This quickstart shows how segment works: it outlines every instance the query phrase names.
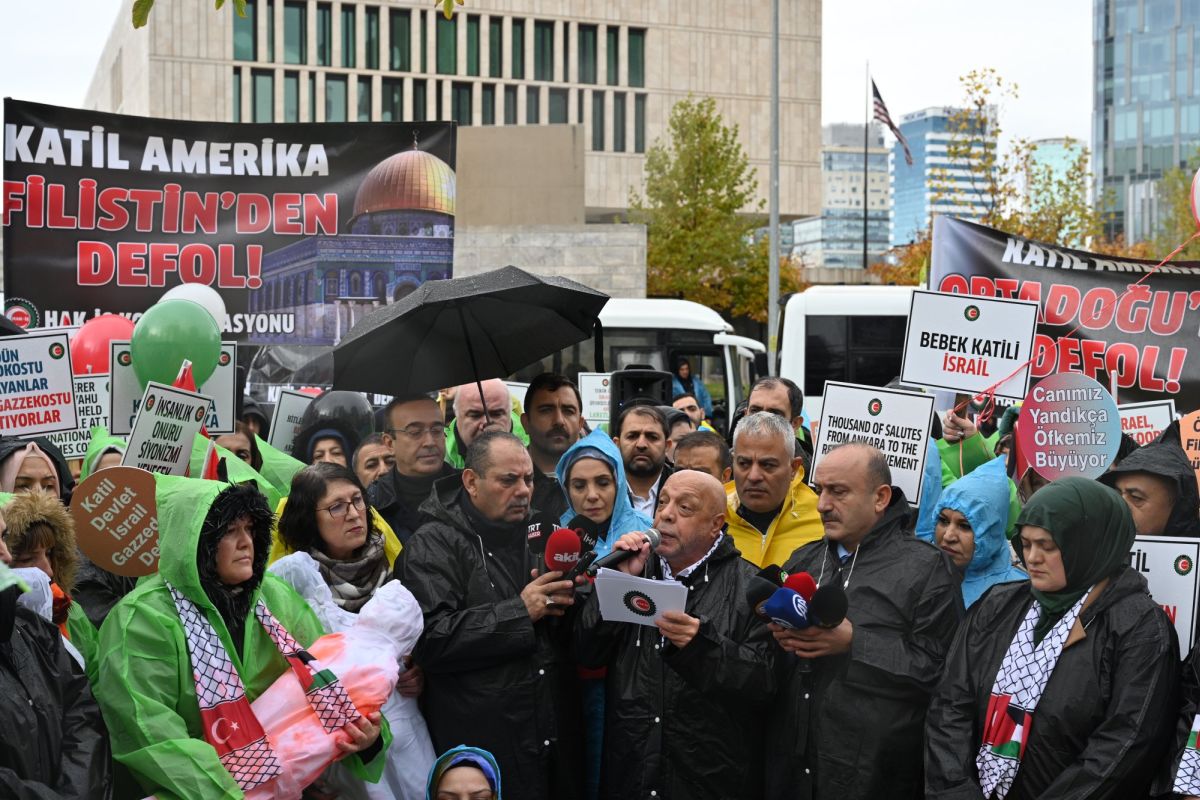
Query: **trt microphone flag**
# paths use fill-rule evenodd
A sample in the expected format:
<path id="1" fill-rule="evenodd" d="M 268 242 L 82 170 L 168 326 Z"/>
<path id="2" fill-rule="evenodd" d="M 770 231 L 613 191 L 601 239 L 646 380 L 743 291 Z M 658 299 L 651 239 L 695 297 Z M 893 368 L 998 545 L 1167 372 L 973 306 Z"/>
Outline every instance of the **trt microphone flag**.
<path id="1" fill-rule="evenodd" d="M 896 138 L 904 150 L 906 165 L 913 166 L 913 160 L 909 146 L 905 137 L 894 123 L 877 87 L 872 78 L 871 85 L 873 96 L 873 114 L 874 120 L 886 125 Z"/>

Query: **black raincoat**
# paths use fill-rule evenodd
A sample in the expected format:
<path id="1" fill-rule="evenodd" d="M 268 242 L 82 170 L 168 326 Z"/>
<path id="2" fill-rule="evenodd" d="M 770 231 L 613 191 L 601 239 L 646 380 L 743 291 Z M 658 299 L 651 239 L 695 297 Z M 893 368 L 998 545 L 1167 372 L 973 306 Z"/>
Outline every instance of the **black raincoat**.
<path id="1" fill-rule="evenodd" d="M 65 649 L 58 628 L 25 608 L 15 607 L 15 587 L 0 595 L 0 634 L 12 633 L 0 646 L 0 797 L 18 800 L 103 800 L 111 796 L 111 767 L 107 734 L 100 711 L 83 671 Z"/>
<path id="2" fill-rule="evenodd" d="M 553 521 L 555 525 L 568 508 L 567 499 L 563 488 L 555 476 L 543 473 L 535 467 L 533 493 L 531 499 L 531 507 L 544 518 Z"/>
<path id="3" fill-rule="evenodd" d="M 1148 594 L 1146 581 L 1140 574 L 1125 566 L 1079 615 L 1086 637 L 1066 645 L 1038 703 L 1024 756 L 1006 800 L 1102 800 L 1134 800 L 1148 796 L 1150 783 L 1169 748 L 1178 708 L 1178 642 L 1168 618 Z M 948 654 L 944 675 L 930 707 L 926 731 L 926 797 L 932 800 L 981 800 L 975 760 L 982 738 L 988 700 L 1003 658 L 1033 600 L 1028 582 L 997 585 L 974 604 Z"/>
<path id="4" fill-rule="evenodd" d="M 1134 451 L 1111 470 L 1100 477 L 1099 481 L 1115 489 L 1117 478 L 1126 473 L 1137 472 L 1149 473 L 1166 479 L 1174 484 L 1177 500 L 1162 535 L 1195 537 L 1200 535 L 1200 492 L 1195 473 L 1187 456 L 1178 443 L 1167 440 L 1159 439 Z"/>
<path id="5" fill-rule="evenodd" d="M 595 592 L 588 598 L 574 627 L 578 658 L 585 667 L 607 667 L 604 742 L 600 797 L 609 800 L 656 797 L 686 800 L 757 800 L 762 797 L 764 713 L 775 690 L 774 656 L 777 649 L 765 622 L 752 614 L 745 600 L 748 581 L 758 570 L 742 558 L 727 534 L 703 565 L 681 581 L 690 588 L 685 612 L 702 620 L 698 635 L 680 650 L 661 637 L 657 629 L 624 623 L 602 622 Z M 648 577 L 661 578 L 657 557 L 648 564 Z"/>
<path id="6" fill-rule="evenodd" d="M 429 516 L 421 512 L 420 507 L 432 492 L 432 481 L 429 486 L 429 492 L 418 502 L 414 502 L 411 486 L 425 486 L 424 482 L 418 479 L 410 480 L 400 475 L 397 469 L 394 467 L 367 486 L 367 501 L 386 521 L 402 544 L 406 544 L 413 533 L 423 524 L 431 520 Z M 461 471 L 444 462 L 435 479 L 459 475 Z"/>
<path id="7" fill-rule="evenodd" d="M 433 495 L 420 509 L 434 517 L 411 537 L 403 552 L 402 580 L 422 606 L 426 626 L 413 658 L 425 670 L 426 684 L 422 705 L 436 752 L 466 743 L 492 752 L 502 767 L 506 800 L 571 800 L 579 795 L 582 779 L 580 700 L 574 666 L 569 657 L 569 618 L 547 618 L 533 624 L 519 593 L 531 580 L 529 571 L 534 563 L 525 548 L 525 524 L 478 533 L 463 506 L 462 481 L 457 475 L 437 481 Z"/>
<path id="8" fill-rule="evenodd" d="M 823 538 L 799 549 L 784 568 L 790 573 L 806 571 L 819 581 L 847 583 L 848 617 L 855 629 L 849 653 L 807 661 L 780 653 L 781 689 L 768 726 L 766 775 L 768 800 L 833 800 L 918 799 L 923 797 L 922 748 L 926 709 L 942 669 L 943 660 L 964 611 L 958 575 L 945 555 L 932 545 L 914 538 L 909 527 L 911 512 L 902 491 L 893 486 L 893 498 L 883 517 L 859 545 L 856 557 L 840 568 L 836 545 Z"/>

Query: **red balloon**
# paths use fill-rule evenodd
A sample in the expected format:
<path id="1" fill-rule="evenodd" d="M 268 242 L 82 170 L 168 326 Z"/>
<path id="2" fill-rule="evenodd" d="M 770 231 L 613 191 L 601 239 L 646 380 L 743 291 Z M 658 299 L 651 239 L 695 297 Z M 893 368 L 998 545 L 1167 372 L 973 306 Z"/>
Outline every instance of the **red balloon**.
<path id="1" fill-rule="evenodd" d="M 131 340 L 134 328 L 134 321 L 118 315 L 106 314 L 92 319 L 83 324 L 70 342 L 70 349 L 73 374 L 81 376 L 92 374 L 107 374 L 110 370 L 110 341 L 115 340 Z"/>

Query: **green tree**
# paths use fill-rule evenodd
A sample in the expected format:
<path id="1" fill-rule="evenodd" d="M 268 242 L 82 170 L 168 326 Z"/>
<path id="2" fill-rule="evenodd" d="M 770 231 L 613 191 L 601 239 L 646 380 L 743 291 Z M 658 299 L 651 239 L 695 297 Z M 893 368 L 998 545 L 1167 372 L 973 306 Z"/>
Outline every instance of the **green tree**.
<path id="1" fill-rule="evenodd" d="M 631 188 L 629 219 L 647 226 L 647 282 L 649 295 L 687 298 L 734 316 L 746 316 L 762 322 L 766 320 L 769 249 L 765 242 L 754 243 L 752 232 L 762 225 L 762 200 L 755 201 L 757 179 L 738 138 L 738 127 L 725 125 L 713 99 L 688 97 L 671 108 L 666 138 L 656 141 L 646 154 L 644 194 Z M 796 270 L 785 261 L 780 268 L 781 294 L 801 288 Z"/>
<path id="2" fill-rule="evenodd" d="M 1165 172 L 1158 185 L 1159 207 L 1158 231 L 1154 241 L 1154 251 L 1160 253 L 1159 258 L 1164 257 L 1186 240 L 1197 230 L 1197 223 L 1191 208 L 1192 181 L 1200 162 L 1200 152 L 1192 156 L 1187 167 L 1171 169 Z M 1175 260 L 1200 260 L 1200 241 L 1192 241 Z"/>

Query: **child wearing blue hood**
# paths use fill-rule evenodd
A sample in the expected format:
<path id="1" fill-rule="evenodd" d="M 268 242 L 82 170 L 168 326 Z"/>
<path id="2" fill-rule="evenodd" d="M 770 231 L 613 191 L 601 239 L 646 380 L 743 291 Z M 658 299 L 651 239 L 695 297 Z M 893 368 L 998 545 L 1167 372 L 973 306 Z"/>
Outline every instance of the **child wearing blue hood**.
<path id="1" fill-rule="evenodd" d="M 461 745 L 446 752 L 438 758 L 431 769 L 427 789 L 426 800 L 501 800 L 501 783 L 499 766 L 491 753 L 482 749 Z"/>
<path id="2" fill-rule="evenodd" d="M 945 488 L 937 504 L 935 532 L 936 543 L 965 574 L 962 584 L 964 604 L 968 608 L 993 585 L 998 583 L 1027 580 L 1027 574 L 1014 565 L 1006 534 L 1009 511 L 1009 486 L 1004 457 L 999 457 L 979 467 Z"/>

